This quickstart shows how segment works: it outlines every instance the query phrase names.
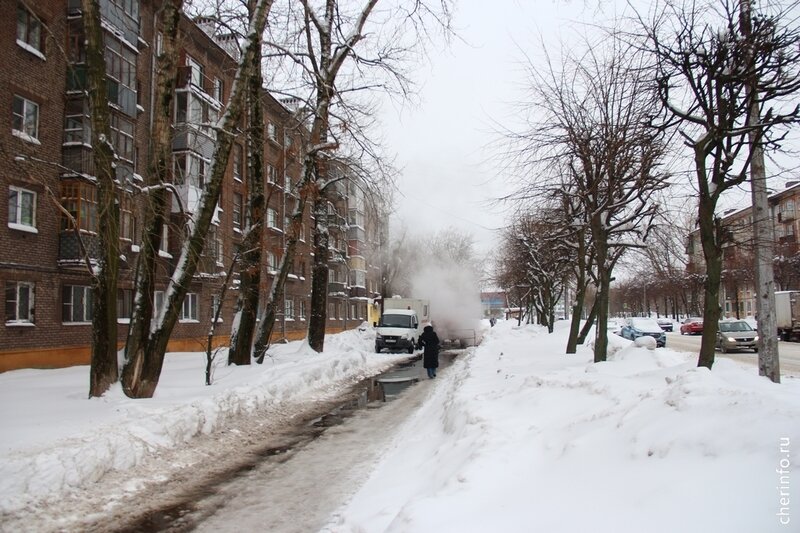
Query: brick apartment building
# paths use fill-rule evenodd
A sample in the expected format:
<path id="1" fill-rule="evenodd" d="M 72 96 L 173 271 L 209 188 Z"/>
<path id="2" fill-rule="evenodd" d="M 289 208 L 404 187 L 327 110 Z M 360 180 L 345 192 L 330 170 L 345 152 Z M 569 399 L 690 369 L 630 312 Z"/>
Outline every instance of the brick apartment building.
<path id="1" fill-rule="evenodd" d="M 0 194 L 8 199 L 0 204 L 0 280 L 5 293 L 4 321 L 0 331 L 0 371 L 24 367 L 52 367 L 88 363 L 92 308 L 89 279 L 80 245 L 81 240 L 91 256 L 97 245 L 96 194 L 93 177 L 80 0 L 42 0 L 12 3 L 16 16 L 0 22 L 0 105 L 7 117 L 0 131 Z M 154 60 L 159 37 L 152 0 L 100 0 L 104 22 L 112 138 L 119 160 L 115 171 L 122 190 L 119 197 L 122 259 L 117 301 L 119 323 L 126 324 L 131 316 L 133 277 L 139 246 L 142 203 L 135 190 L 142 182 L 148 156 Z M 177 195 L 159 253 L 160 288 L 165 287 L 181 248 L 187 216 L 197 204 L 212 162 L 216 133 L 208 125 L 223 113 L 236 69 L 236 54 L 229 41 L 212 36 L 205 24 L 182 19 L 180 29 L 180 64 L 175 99 L 173 155 Z M 217 327 L 221 342 L 226 342 L 238 294 L 235 280 L 224 301 L 219 302 L 220 289 L 242 237 L 247 220 L 248 183 L 245 141 L 240 137 L 233 148 L 222 193 L 201 262 L 171 340 L 170 350 L 201 350 L 213 311 L 222 304 L 222 321 Z M 381 218 L 366 209 L 364 197 L 344 179 L 328 213 L 348 223 L 332 239 L 328 328 L 334 332 L 367 320 L 371 299 L 380 294 L 380 272 L 377 246 L 384 228 Z M 302 129 L 297 129 L 291 108 L 264 91 L 266 220 L 263 248 L 262 290 L 268 291 L 285 245 L 289 217 L 298 200 L 296 188 L 302 168 Z M 308 211 L 304 216 L 304 230 L 285 290 L 284 300 L 273 338 L 295 339 L 305 337 L 310 291 L 312 217 Z M 164 294 L 158 290 L 154 296 L 157 305 Z M 119 341 L 123 341 L 127 328 L 121 326 Z M 78 228 L 63 213 L 70 212 Z"/>
<path id="2" fill-rule="evenodd" d="M 723 217 L 723 224 L 729 231 L 729 238 L 723 247 L 723 280 L 720 293 L 720 303 L 725 317 L 737 317 L 742 318 L 755 315 L 756 311 L 753 271 L 753 208 L 749 206 L 744 208 L 727 212 Z M 774 230 L 775 274 L 776 290 L 800 289 L 800 256 L 798 256 L 798 225 L 797 208 L 800 203 L 800 182 L 788 182 L 783 190 L 774 193 L 769 197 L 770 217 Z M 702 273 L 705 267 L 699 230 L 695 230 L 687 238 L 686 250 L 688 257 L 687 271 Z"/>

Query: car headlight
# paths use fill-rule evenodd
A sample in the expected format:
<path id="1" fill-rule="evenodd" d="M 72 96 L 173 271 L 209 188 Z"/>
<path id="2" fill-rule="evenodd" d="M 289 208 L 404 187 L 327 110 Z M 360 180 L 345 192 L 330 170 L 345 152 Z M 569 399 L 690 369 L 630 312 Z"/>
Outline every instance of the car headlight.
<path id="1" fill-rule="evenodd" d="M 735 343 L 736 341 L 736 339 L 731 337 L 727 337 L 726 339 L 728 342 Z"/>
<path id="2" fill-rule="evenodd" d="M 754 340 L 756 343 L 759 339 L 759 337 L 757 334 L 754 338 Z"/>
<path id="3" fill-rule="evenodd" d="M 376 340 L 383 340 L 383 336 L 379 334 L 376 334 Z"/>

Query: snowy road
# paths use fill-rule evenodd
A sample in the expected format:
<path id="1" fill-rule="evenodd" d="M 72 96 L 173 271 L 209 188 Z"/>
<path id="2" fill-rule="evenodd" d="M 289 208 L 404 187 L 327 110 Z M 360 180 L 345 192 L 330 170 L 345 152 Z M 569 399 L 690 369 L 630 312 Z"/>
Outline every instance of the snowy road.
<path id="1" fill-rule="evenodd" d="M 326 402 L 310 404 L 305 412 L 293 415 L 278 423 L 247 416 L 220 434 L 198 438 L 188 447 L 168 453 L 133 471 L 107 476 L 93 488 L 75 497 L 49 503 L 35 514 L 20 517 L 28 530 L 104 532 L 205 531 L 211 532 L 278 531 L 282 533 L 319 531 L 359 487 L 405 420 L 412 416 L 429 396 L 437 382 L 428 380 L 420 365 L 401 371 L 419 377 L 419 381 L 391 400 L 365 402 L 367 382 Z M 443 373 L 453 353 L 442 352 Z"/>
<path id="2" fill-rule="evenodd" d="M 781 373 L 785 375 L 791 375 L 800 377 L 800 343 L 786 342 L 781 341 L 779 344 L 779 352 Z M 701 335 L 682 335 L 675 333 L 667 334 L 667 346 L 671 349 L 698 353 L 701 345 Z M 727 358 L 750 365 L 757 366 L 758 362 L 758 354 L 750 352 L 737 352 L 724 354 L 717 351 L 716 357 L 722 357 Z"/>

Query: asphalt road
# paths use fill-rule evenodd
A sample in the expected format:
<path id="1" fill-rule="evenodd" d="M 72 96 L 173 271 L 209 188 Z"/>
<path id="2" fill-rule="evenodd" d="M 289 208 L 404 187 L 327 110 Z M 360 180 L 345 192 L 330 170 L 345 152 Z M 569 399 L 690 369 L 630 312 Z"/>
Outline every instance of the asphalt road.
<path id="1" fill-rule="evenodd" d="M 779 354 L 781 374 L 800 377 L 800 343 L 779 341 Z M 679 351 L 684 351 L 697 354 L 699 351 L 701 343 L 701 335 L 682 335 L 678 332 L 667 333 L 667 347 Z M 755 366 L 757 369 L 758 363 L 758 354 L 751 351 L 736 352 L 724 354 L 717 350 L 716 357 L 723 357 Z"/>

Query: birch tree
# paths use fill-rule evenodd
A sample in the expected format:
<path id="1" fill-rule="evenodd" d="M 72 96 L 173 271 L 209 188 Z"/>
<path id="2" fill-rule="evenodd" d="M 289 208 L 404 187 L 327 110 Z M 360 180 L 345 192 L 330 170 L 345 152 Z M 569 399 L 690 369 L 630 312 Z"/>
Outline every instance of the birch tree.
<path id="1" fill-rule="evenodd" d="M 123 373 L 123 389 L 127 395 L 138 398 L 151 397 L 157 387 L 169 338 L 178 319 L 183 301 L 199 262 L 219 197 L 235 134 L 245 111 L 245 101 L 248 90 L 247 80 L 251 73 L 254 56 L 260 54 L 260 36 L 263 32 L 272 3 L 272 0 L 257 0 L 254 9 L 254 15 L 249 25 L 246 44 L 235 77 L 226 109 L 216 126 L 218 133 L 209 179 L 190 224 L 189 233 L 165 292 L 163 312 L 156 316 L 149 329 L 139 328 L 141 337 L 130 336 L 126 349 L 125 367 Z M 137 287 L 136 302 L 144 300 L 149 295 L 140 294 Z M 134 312 L 141 313 L 144 307 L 137 305 Z"/>

